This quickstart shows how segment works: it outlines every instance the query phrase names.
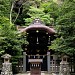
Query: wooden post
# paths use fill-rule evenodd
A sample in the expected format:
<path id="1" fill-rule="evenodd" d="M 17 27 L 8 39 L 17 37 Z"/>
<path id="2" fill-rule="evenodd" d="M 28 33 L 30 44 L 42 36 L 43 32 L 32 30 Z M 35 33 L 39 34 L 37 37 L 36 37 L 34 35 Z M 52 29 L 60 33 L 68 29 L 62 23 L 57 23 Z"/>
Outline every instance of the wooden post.
<path id="1" fill-rule="evenodd" d="M 27 72 L 26 71 L 26 52 L 23 52 L 23 73 Z"/>
<path id="2" fill-rule="evenodd" d="M 47 70 L 49 74 L 50 72 L 50 52 L 47 52 Z"/>

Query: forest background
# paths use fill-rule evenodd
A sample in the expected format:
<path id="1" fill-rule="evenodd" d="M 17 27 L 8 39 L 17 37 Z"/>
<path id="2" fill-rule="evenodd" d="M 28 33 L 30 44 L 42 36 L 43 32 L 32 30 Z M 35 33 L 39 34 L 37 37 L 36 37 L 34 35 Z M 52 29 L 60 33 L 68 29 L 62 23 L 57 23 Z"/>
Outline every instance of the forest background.
<path id="1" fill-rule="evenodd" d="M 70 56 L 71 56 L 75 57 L 75 0 L 26 0 L 28 1 L 24 0 L 21 0 L 21 5 L 16 7 L 16 11 L 14 7 L 15 7 L 15 2 L 18 0 L 0 0 L 0 56 L 6 53 L 8 53 L 13 56 L 12 62 L 14 60 L 16 61 L 12 63 L 17 63 L 17 58 L 18 58 L 22 57 L 22 53 L 24 48 L 22 46 L 26 43 L 25 33 L 20 33 L 22 34 L 18 33 L 18 32 L 16 28 L 17 25 L 23 26 L 27 26 L 36 18 L 40 18 L 43 22 L 45 24 L 48 26 L 53 26 L 56 31 L 57 32 L 55 36 L 58 37 L 53 41 L 51 42 L 51 46 L 49 46 L 49 49 L 55 50 L 57 53 L 62 54 L 60 53 L 66 54 Z"/>

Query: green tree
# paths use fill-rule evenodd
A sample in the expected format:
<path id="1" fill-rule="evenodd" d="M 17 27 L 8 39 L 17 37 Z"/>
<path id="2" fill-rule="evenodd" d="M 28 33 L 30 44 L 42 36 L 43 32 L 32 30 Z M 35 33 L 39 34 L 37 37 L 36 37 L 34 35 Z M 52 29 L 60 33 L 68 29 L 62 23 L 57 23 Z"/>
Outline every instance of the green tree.
<path id="1" fill-rule="evenodd" d="M 34 20 L 35 18 L 39 18 L 44 22 L 45 22 L 46 25 L 49 25 L 50 23 L 50 15 L 49 14 L 45 14 L 43 11 L 43 9 L 35 8 L 36 7 L 31 7 L 31 9 L 29 9 L 28 16 L 29 14 L 30 18 L 26 18 L 25 21 L 26 22 L 28 23 L 28 26 L 30 22 L 31 24 L 32 20 Z"/>
<path id="2" fill-rule="evenodd" d="M 52 42 L 52 46 L 50 48 L 57 50 L 55 51 L 63 52 L 65 54 L 71 55 L 71 56 L 75 55 L 75 43 L 74 45 L 75 41 L 75 2 L 72 0 L 73 1 L 67 0 L 65 1 L 64 2 L 61 6 L 60 6 L 58 14 L 59 14 L 59 15 L 56 20 L 56 28 L 58 35 L 62 36 L 60 37 L 59 37 Z"/>
<path id="3" fill-rule="evenodd" d="M 21 45 L 22 41 L 18 38 L 20 38 L 18 35 L 16 30 L 13 24 L 10 24 L 9 19 L 5 17 L 0 17 L 0 31 L 1 29 L 0 36 L 0 51 L 1 55 L 3 53 L 8 53 L 12 55 L 13 56 L 21 55 L 22 51 Z"/>
<path id="4" fill-rule="evenodd" d="M 28 10 L 27 15 L 31 16 L 27 18 L 25 18 L 26 25 L 27 24 L 28 26 L 30 22 L 31 23 L 33 19 L 38 18 L 40 18 L 47 26 L 48 24 L 48 26 L 53 24 L 54 20 L 54 18 L 50 15 L 52 15 L 50 12 L 50 10 L 52 10 L 54 9 L 50 8 L 53 2 L 52 1 L 48 1 L 46 2 L 40 2 L 40 3 L 39 7 L 31 6 L 30 7 L 29 12 Z M 52 12 L 54 11 L 51 11 Z"/>
<path id="5" fill-rule="evenodd" d="M 16 64 L 18 64 L 18 58 L 21 58 L 22 56 L 22 52 L 23 50 L 21 46 L 22 46 L 22 45 L 25 41 L 21 35 L 22 34 L 18 33 L 15 27 L 12 23 L 10 25 L 10 22 L 8 18 L 4 17 L 0 17 L 0 56 L 2 56 L 2 55 L 7 53 L 11 55 L 12 57 L 13 71 L 15 72 L 16 69 L 15 68 Z M 14 71 L 14 69 L 15 69 L 15 70 Z"/>
<path id="6" fill-rule="evenodd" d="M 4 16 L 9 17 L 10 10 L 10 6 L 11 6 L 10 0 L 0 0 L 0 16 Z"/>

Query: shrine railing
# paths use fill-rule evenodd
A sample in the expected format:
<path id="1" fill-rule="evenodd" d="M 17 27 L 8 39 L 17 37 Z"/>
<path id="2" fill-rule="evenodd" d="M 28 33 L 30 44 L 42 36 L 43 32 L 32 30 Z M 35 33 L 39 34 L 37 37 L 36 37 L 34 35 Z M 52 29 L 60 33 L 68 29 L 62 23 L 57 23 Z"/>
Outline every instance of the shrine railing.
<path id="1" fill-rule="evenodd" d="M 50 69 L 51 73 L 58 73 L 60 68 L 60 64 L 56 64 L 58 63 L 54 60 L 50 61 Z"/>

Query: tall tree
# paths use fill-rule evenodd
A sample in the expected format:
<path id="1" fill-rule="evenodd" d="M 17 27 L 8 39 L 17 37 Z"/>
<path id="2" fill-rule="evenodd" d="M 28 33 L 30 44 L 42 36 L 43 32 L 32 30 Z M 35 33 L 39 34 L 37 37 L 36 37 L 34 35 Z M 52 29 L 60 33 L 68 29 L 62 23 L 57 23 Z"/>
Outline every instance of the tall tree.
<path id="1" fill-rule="evenodd" d="M 69 1 L 71 0 L 65 0 L 67 1 L 63 1 L 65 2 L 60 6 L 58 14 L 59 14 L 59 15 L 56 20 L 56 25 L 57 33 L 62 37 L 59 37 L 55 40 L 52 42 L 52 46 L 49 48 L 52 48 L 56 50 L 56 51 L 63 52 L 65 54 L 71 55 L 71 56 L 75 55 L 75 43 L 74 45 L 75 41 L 75 1 L 73 0 Z"/>
<path id="2" fill-rule="evenodd" d="M 52 10 L 52 8 L 50 8 L 50 4 L 51 5 L 53 1 L 50 1 L 42 2 L 39 0 L 38 1 L 40 2 L 39 7 L 35 7 L 35 5 L 30 6 L 30 8 L 28 12 L 26 13 L 30 16 L 27 18 L 25 18 L 25 22 L 28 24 L 32 22 L 32 20 L 36 18 L 40 18 L 45 24 L 49 26 L 50 25 L 52 25 L 54 21 L 53 17 L 51 17 L 50 10 Z"/>
<path id="3" fill-rule="evenodd" d="M 0 17 L 0 54 L 7 53 L 8 53 L 14 56 L 20 54 L 21 56 L 22 51 L 21 53 L 22 50 L 21 45 L 22 41 L 20 40 L 16 30 L 15 29 L 14 25 L 12 24 L 10 24 L 9 19 L 5 17 Z"/>

